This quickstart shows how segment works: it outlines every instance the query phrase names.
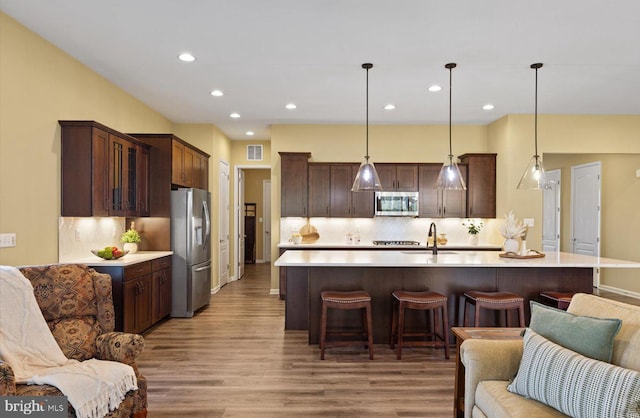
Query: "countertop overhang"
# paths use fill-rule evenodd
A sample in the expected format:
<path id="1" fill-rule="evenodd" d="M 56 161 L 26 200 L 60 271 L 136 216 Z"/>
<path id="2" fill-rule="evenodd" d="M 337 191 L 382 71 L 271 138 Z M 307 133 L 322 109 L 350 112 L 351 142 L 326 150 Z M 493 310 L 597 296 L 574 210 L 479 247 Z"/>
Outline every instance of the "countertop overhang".
<path id="1" fill-rule="evenodd" d="M 304 250 L 322 249 L 351 250 L 364 250 L 368 249 L 380 251 L 381 250 L 398 250 L 425 251 L 425 244 L 417 245 L 375 245 L 372 243 L 348 244 L 340 243 L 317 243 L 319 242 L 295 244 L 291 242 L 280 243 L 276 246 L 281 249 Z M 450 250 L 458 251 L 469 250 L 501 250 L 501 245 L 480 244 L 475 246 L 462 244 L 448 244 L 444 246 L 438 246 L 438 249 L 443 251 Z"/>
<path id="2" fill-rule="evenodd" d="M 105 260 L 91 254 L 86 257 L 61 261 L 60 263 L 69 264 L 84 264 L 88 266 L 103 266 L 124 267 L 172 255 L 174 251 L 140 251 L 133 254 L 128 254 L 116 260 Z"/>
<path id="3" fill-rule="evenodd" d="M 440 248 L 437 255 L 432 254 L 431 250 L 416 251 L 411 250 L 306 250 L 287 251 L 273 264 L 278 267 L 546 267 L 611 268 L 640 268 L 640 262 L 621 260 L 560 252 L 548 252 L 541 258 L 520 259 L 504 258 L 500 257 L 501 251 L 450 251 Z"/>

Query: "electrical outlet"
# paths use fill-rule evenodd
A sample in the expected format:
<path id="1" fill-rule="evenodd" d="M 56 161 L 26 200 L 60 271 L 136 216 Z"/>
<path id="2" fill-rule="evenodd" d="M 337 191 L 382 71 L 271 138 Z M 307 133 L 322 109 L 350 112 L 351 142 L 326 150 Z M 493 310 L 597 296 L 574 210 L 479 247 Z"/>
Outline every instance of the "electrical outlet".
<path id="1" fill-rule="evenodd" d="M 534 227 L 534 218 L 524 218 L 523 220 L 523 224 L 528 227 Z"/>
<path id="2" fill-rule="evenodd" d="M 76 229 L 75 232 L 75 241 L 81 241 L 81 236 L 80 231 Z"/>
<path id="3" fill-rule="evenodd" d="M 1 234 L 0 235 L 0 248 L 15 247 L 16 247 L 16 234 L 14 233 L 3 233 Z"/>

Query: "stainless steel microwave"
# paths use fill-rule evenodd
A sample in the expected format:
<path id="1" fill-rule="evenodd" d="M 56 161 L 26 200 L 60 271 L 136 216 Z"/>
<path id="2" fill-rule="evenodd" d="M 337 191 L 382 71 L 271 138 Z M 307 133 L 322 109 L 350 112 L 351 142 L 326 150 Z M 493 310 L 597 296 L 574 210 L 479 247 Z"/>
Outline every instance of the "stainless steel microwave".
<path id="1" fill-rule="evenodd" d="M 418 192 L 387 192 L 384 191 L 375 193 L 375 216 L 406 216 L 417 217 L 419 214 L 419 205 Z"/>

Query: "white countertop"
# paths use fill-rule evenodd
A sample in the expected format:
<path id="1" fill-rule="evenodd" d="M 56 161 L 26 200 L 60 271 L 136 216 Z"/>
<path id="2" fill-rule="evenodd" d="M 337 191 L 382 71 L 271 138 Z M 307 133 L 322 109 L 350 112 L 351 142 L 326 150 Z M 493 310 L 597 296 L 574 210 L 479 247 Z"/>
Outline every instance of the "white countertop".
<path id="1" fill-rule="evenodd" d="M 499 257 L 500 251 L 463 251 L 457 252 L 439 248 L 438 255 L 433 255 L 431 251 L 367 250 L 317 250 L 287 251 L 275 262 L 275 266 L 282 267 L 572 267 L 625 268 L 640 268 L 640 262 L 636 262 L 560 252 L 547 253 L 544 258 L 519 259 L 503 258 Z"/>
<path id="2" fill-rule="evenodd" d="M 84 264 L 90 266 L 108 266 L 123 267 L 163 257 L 172 255 L 173 251 L 140 251 L 133 254 L 128 254 L 116 260 L 105 260 L 89 252 L 86 257 L 62 261 L 66 264 Z"/>
<path id="3" fill-rule="evenodd" d="M 278 248 L 291 249 L 296 249 L 312 250 L 316 248 L 343 249 L 345 250 L 354 249 L 365 249 L 388 250 L 425 250 L 425 245 L 421 243 L 421 245 L 405 245 L 391 246 L 375 245 L 371 243 L 350 244 L 330 242 L 326 243 L 322 242 L 307 243 L 295 244 L 291 242 L 284 242 L 277 245 Z M 503 247 L 500 245 L 481 244 L 473 246 L 466 243 L 460 244 L 448 243 L 445 245 L 439 245 L 438 250 L 446 251 L 447 249 L 464 250 L 499 250 Z"/>

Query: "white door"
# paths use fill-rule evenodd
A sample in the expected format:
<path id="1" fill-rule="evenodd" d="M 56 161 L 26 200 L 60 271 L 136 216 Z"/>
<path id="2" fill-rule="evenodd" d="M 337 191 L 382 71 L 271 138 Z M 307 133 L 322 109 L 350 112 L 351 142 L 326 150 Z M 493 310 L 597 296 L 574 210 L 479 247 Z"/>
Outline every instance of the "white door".
<path id="1" fill-rule="evenodd" d="M 229 281 L 229 178 L 229 165 L 221 160 L 219 166 L 219 196 L 218 194 L 219 203 L 219 286 L 222 287 Z"/>
<path id="2" fill-rule="evenodd" d="M 237 217 L 238 223 L 238 252 L 237 256 L 238 260 L 238 280 L 244 276 L 245 260 L 245 241 L 246 237 L 245 228 L 245 214 L 244 210 L 245 194 L 244 171 L 239 168 L 238 173 L 237 191 L 238 199 Z"/>
<path id="3" fill-rule="evenodd" d="M 560 234 L 561 204 L 561 187 L 560 183 L 561 175 L 561 170 L 557 169 L 546 172 L 548 187 L 543 190 L 543 215 L 542 246 L 543 252 L 556 252 L 560 251 Z"/>
<path id="4" fill-rule="evenodd" d="M 572 185 L 571 208 L 572 253 L 594 256 L 600 256 L 600 237 L 601 173 L 601 162 L 596 162 L 572 167 Z M 600 285 L 597 271 L 594 275 L 594 287 Z"/>
<path id="5" fill-rule="evenodd" d="M 270 262 L 271 258 L 271 180 L 264 180 L 263 183 L 263 254 L 263 259 L 265 263 Z"/>

